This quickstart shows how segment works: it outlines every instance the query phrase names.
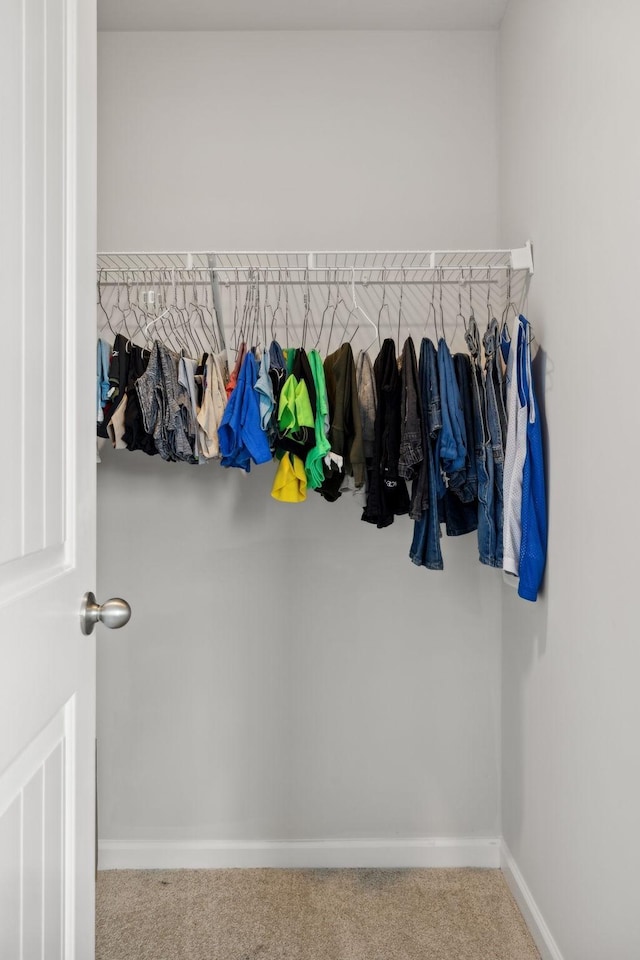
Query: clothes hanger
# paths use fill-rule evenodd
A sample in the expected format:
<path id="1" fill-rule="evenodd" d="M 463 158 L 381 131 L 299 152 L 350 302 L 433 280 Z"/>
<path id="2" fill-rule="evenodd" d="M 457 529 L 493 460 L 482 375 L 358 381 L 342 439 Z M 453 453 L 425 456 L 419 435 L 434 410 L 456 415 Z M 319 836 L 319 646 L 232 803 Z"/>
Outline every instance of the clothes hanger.
<path id="1" fill-rule="evenodd" d="M 233 286 L 234 305 L 233 310 L 233 344 L 232 348 L 237 355 L 238 350 L 238 330 L 239 310 L 238 308 L 239 292 L 238 276 L 236 274 L 236 282 Z"/>
<path id="2" fill-rule="evenodd" d="M 424 335 L 426 338 L 428 335 L 428 325 L 431 317 L 433 314 L 434 334 L 436 347 L 438 342 L 437 329 L 437 324 L 435 302 L 435 276 L 431 282 L 431 298 L 428 307 L 427 317 L 425 322 Z"/>
<path id="3" fill-rule="evenodd" d="M 189 313 L 188 309 L 185 305 L 186 318 L 176 323 L 172 313 L 172 305 L 168 304 L 161 314 L 151 319 L 145 326 L 145 334 L 149 340 L 149 331 L 151 326 L 158 323 L 163 324 L 165 318 L 168 318 L 172 333 L 177 343 L 181 344 L 179 352 L 180 356 L 189 355 L 191 348 L 186 336 L 191 333 L 192 346 L 195 347 L 195 353 L 199 356 L 206 351 L 202 345 L 195 342 L 191 328 L 193 315 Z M 181 340 L 180 335 L 177 331 L 184 331 L 185 339 Z M 178 308 L 178 312 L 182 318 L 183 311 Z M 174 286 L 174 296 L 175 294 L 175 284 Z"/>
<path id="4" fill-rule="evenodd" d="M 209 302 L 210 286 L 208 281 L 200 279 L 200 283 L 203 289 L 201 297 L 196 291 L 195 301 L 197 305 L 198 318 L 200 321 L 200 331 L 195 326 L 193 333 L 196 339 L 201 352 L 200 355 L 210 352 L 219 352 L 218 340 L 215 331 L 213 311 L 210 307 Z"/>
<path id="5" fill-rule="evenodd" d="M 435 341 L 437 347 L 441 339 L 447 344 L 444 326 L 444 308 L 442 305 L 442 269 L 436 266 L 434 276 L 431 282 L 431 302 L 429 316 L 433 310 L 433 329 L 436 340 Z M 438 307 L 440 314 L 440 328 L 442 332 L 442 337 L 438 333 L 438 316 L 435 305 L 436 285 L 439 281 L 440 285 L 440 291 Z M 427 324 L 430 318 L 427 317 Z"/>
<path id="6" fill-rule="evenodd" d="M 155 325 L 162 322 L 165 316 L 169 313 L 168 307 L 164 312 L 156 317 L 152 317 L 146 324 L 144 328 L 144 332 L 148 343 L 152 345 L 153 344 L 153 340 L 150 335 L 150 328 Z"/>
<path id="7" fill-rule="evenodd" d="M 98 274 L 97 287 L 97 294 L 98 304 L 105 317 L 106 323 L 103 324 L 99 331 L 100 334 L 104 331 L 105 325 L 108 326 L 115 340 L 116 333 L 111 324 L 111 319 L 105 308 L 102 297 L 102 279 L 103 269 L 100 269 Z"/>
<path id="8" fill-rule="evenodd" d="M 224 317 L 221 300 L 217 305 L 214 293 L 213 279 L 215 275 L 211 272 L 206 285 L 206 293 L 205 298 L 206 308 L 210 318 L 211 342 L 217 352 L 221 353 L 224 349 L 225 344 L 224 321 Z M 218 311 L 218 305 L 220 308 L 220 314 Z"/>
<path id="9" fill-rule="evenodd" d="M 452 353 L 454 350 L 455 340 L 459 324 L 459 320 L 462 319 L 464 327 L 466 331 L 466 322 L 462 312 L 461 293 L 460 286 L 458 286 L 458 311 L 455 316 L 450 348 Z"/>
<path id="10" fill-rule="evenodd" d="M 195 292 L 195 273 L 188 276 L 192 286 L 192 300 L 187 304 L 185 295 L 186 312 L 178 314 L 174 307 L 173 303 L 169 303 L 166 294 L 166 287 L 161 288 L 164 290 L 167 322 L 175 339 L 180 345 L 179 357 L 188 357 L 192 359 L 200 356 L 204 350 L 203 345 L 196 340 L 195 320 L 200 318 L 202 326 L 203 321 L 197 302 L 197 296 Z M 171 270 L 172 286 L 176 290 L 175 277 L 175 271 Z M 158 303 L 163 304 L 162 297 L 158 297 Z M 166 284 L 166 274 L 163 274 L 163 279 Z"/>
<path id="11" fill-rule="evenodd" d="M 131 273 L 128 278 L 125 274 L 125 284 L 127 292 L 127 300 L 128 308 L 135 321 L 137 328 L 135 336 L 141 335 L 143 340 L 142 351 L 146 350 L 146 340 L 144 332 L 144 323 L 146 320 L 146 316 L 139 306 L 139 286 L 135 276 Z M 132 288 L 135 288 L 136 296 L 132 300 Z"/>
<path id="12" fill-rule="evenodd" d="M 246 285 L 245 298 L 242 315 L 236 339 L 236 358 L 240 351 L 243 343 L 246 344 L 249 332 L 249 325 L 254 296 L 254 286 L 253 269 L 251 269 L 248 275 Z"/>
<path id="13" fill-rule="evenodd" d="M 346 304 L 340 293 L 339 269 L 336 267 L 336 299 L 332 313 L 326 351 L 327 357 L 331 351 L 331 345 L 335 321 L 340 305 L 347 307 Z M 346 330 L 346 324 L 342 326 L 343 335 Z"/>
<path id="14" fill-rule="evenodd" d="M 175 279 L 175 271 L 173 268 L 171 272 L 173 295 L 173 301 L 170 305 L 165 299 L 168 313 L 167 314 L 169 324 L 176 341 L 181 344 L 180 354 L 185 348 L 186 341 L 180 340 L 179 330 L 186 329 L 189 319 L 189 309 L 187 301 L 186 281 L 185 276 L 181 274 L 181 279 L 176 284 Z M 182 290 L 182 304 L 180 306 L 178 292 Z"/>
<path id="15" fill-rule="evenodd" d="M 171 338 L 173 331 L 167 332 L 165 321 L 169 314 L 169 309 L 164 309 L 161 313 L 153 314 L 140 303 L 140 281 L 139 278 L 136 282 L 136 300 L 138 309 L 144 319 L 144 335 L 148 350 L 152 350 L 154 339 L 160 342 L 173 352 L 180 352 L 181 346 L 176 347 Z M 142 270 L 142 282 L 146 290 L 155 289 L 152 272 L 147 277 L 147 270 Z M 151 337 L 150 332 L 152 325 L 154 337 Z M 176 335 L 176 342 L 180 343 Z"/>
<path id="16" fill-rule="evenodd" d="M 154 334 L 156 338 L 161 340 L 165 346 L 173 352 L 179 354 L 183 347 L 178 335 L 174 331 L 170 324 L 168 333 L 165 321 L 169 321 L 170 313 L 170 308 L 163 309 L 161 313 L 153 315 L 150 310 L 140 306 L 139 297 L 139 285 L 138 287 L 138 306 L 146 318 L 145 331 L 145 335 L 148 342 L 150 338 L 148 335 L 152 320 L 154 325 Z M 144 270 L 142 276 L 143 282 L 146 290 L 152 289 L 156 294 L 153 272 Z M 162 335 L 158 332 L 162 329 Z M 176 342 L 172 342 L 172 336 Z"/>
<path id="17" fill-rule="evenodd" d="M 199 325 L 194 328 L 194 333 L 201 351 L 201 355 L 209 352 L 218 351 L 218 340 L 215 333 L 214 326 L 213 313 L 209 306 L 209 296 L 211 292 L 208 272 L 206 275 L 199 271 L 199 280 L 200 292 L 196 289 L 195 301 L 197 306 Z"/>
<path id="18" fill-rule="evenodd" d="M 121 288 L 126 284 L 121 282 L 120 275 L 117 280 L 115 301 L 113 309 L 116 309 L 120 315 L 120 320 L 118 326 L 121 333 L 121 328 L 124 327 L 127 341 L 126 347 L 129 348 L 133 340 L 133 337 L 129 329 L 127 318 L 131 315 L 131 311 L 123 308 L 121 300 Z"/>
<path id="19" fill-rule="evenodd" d="M 282 278 L 281 271 L 279 268 L 278 273 L 278 288 L 277 299 L 275 308 L 272 308 L 272 316 L 270 330 L 272 342 L 277 340 L 277 322 L 276 318 L 279 313 L 282 317 L 282 311 L 280 306 L 282 293 Z"/>
<path id="20" fill-rule="evenodd" d="M 302 340 L 301 345 L 304 350 L 306 347 L 307 334 L 311 325 L 313 327 L 314 335 L 317 329 L 314 320 L 311 302 L 310 273 L 308 269 L 305 271 L 306 289 L 304 297 L 304 312 L 302 328 Z"/>
<path id="21" fill-rule="evenodd" d="M 399 296 L 398 315 L 397 340 L 397 349 L 399 354 L 401 349 L 400 343 L 401 329 L 403 319 L 403 306 L 404 286 L 406 278 L 406 272 L 405 268 L 401 268 L 401 280 Z M 407 320 L 406 325 L 408 334 L 408 338 L 413 339 L 412 332 L 410 325 Z"/>
<path id="22" fill-rule="evenodd" d="M 204 331 L 204 315 L 198 301 L 197 284 L 197 278 L 195 269 L 190 276 L 192 291 L 192 299 L 187 304 L 187 281 L 185 280 L 181 283 L 183 294 L 183 307 L 179 309 L 175 273 L 175 269 L 172 269 L 169 275 L 165 272 L 164 279 L 166 285 L 167 276 L 170 276 L 173 293 L 173 303 L 169 303 L 165 286 L 164 291 L 164 302 L 167 306 L 168 314 L 168 322 L 174 336 L 181 345 L 181 355 L 186 355 L 193 359 L 201 356 L 208 351 L 198 334 L 194 320 L 200 320 L 200 326 Z M 179 323 L 174 315 L 174 310 L 180 318 Z"/>
<path id="23" fill-rule="evenodd" d="M 378 343 L 381 344 L 380 329 L 382 321 L 382 314 L 384 310 L 388 311 L 386 315 L 388 320 L 390 330 L 391 332 L 391 320 L 390 309 L 386 297 L 386 286 L 387 272 L 386 268 L 382 268 L 382 299 L 380 308 L 378 314 L 376 327 Z"/>
<path id="24" fill-rule="evenodd" d="M 328 293 L 326 305 L 321 316 L 318 336 L 314 345 L 314 349 L 317 350 L 319 346 L 324 328 L 326 315 L 331 308 L 331 284 L 329 278 L 328 287 Z M 336 270 L 336 280 L 337 278 L 337 268 Z"/>
<path id="25" fill-rule="evenodd" d="M 353 267 L 351 269 L 351 291 L 353 306 L 353 311 L 358 311 L 361 315 L 373 329 L 376 334 L 364 350 L 366 353 L 377 341 L 379 345 L 379 337 L 377 325 L 366 313 L 358 303 L 355 288 L 355 271 Z M 354 338 L 352 337 L 349 343 Z"/>
<path id="26" fill-rule="evenodd" d="M 136 325 L 136 329 L 133 334 L 128 340 L 125 349 L 130 354 L 135 341 L 135 337 L 144 333 L 140 321 L 139 316 L 133 308 L 131 301 L 130 288 L 130 283 L 125 273 L 123 284 L 124 291 L 126 292 L 126 303 L 124 307 L 120 306 L 120 295 L 118 291 L 118 301 L 123 317 L 131 317 Z"/>
<path id="27" fill-rule="evenodd" d="M 498 338 L 500 342 L 505 335 L 508 342 L 512 339 L 508 324 L 510 311 L 512 312 L 515 319 L 519 319 L 521 312 L 512 297 L 511 289 L 512 277 L 512 270 L 510 267 L 507 272 L 507 283 L 506 304 L 501 316 Z M 527 332 L 527 344 L 530 345 L 536 339 L 530 323 L 528 323 Z"/>
<path id="28" fill-rule="evenodd" d="M 491 295 L 491 268 L 490 265 L 487 269 L 487 296 L 486 300 L 487 314 L 487 330 L 495 323 L 496 325 L 496 335 L 497 333 L 497 321 L 494 316 Z"/>
<path id="29" fill-rule="evenodd" d="M 263 318 L 263 338 L 264 350 L 268 350 L 267 333 L 267 311 L 269 296 L 269 281 L 268 270 L 265 269 L 264 284 L 264 297 L 262 314 Z"/>
<path id="30" fill-rule="evenodd" d="M 250 314 L 248 321 L 249 331 L 247 339 L 247 346 L 251 349 L 257 349 L 260 345 L 256 338 L 259 330 L 260 300 L 260 273 L 259 268 L 254 271 L 254 294 Z"/>
<path id="31" fill-rule="evenodd" d="M 442 268 L 437 268 L 439 287 L 439 308 L 440 322 L 442 338 L 447 346 L 448 348 L 448 343 L 446 337 L 444 319 L 443 296 L 443 273 Z M 434 325 L 436 329 L 436 338 L 438 341 L 437 327 L 435 314 L 434 310 Z"/>
<path id="32" fill-rule="evenodd" d="M 289 275 L 288 267 L 285 272 L 285 344 L 288 349 L 289 346 Z"/>
<path id="33" fill-rule="evenodd" d="M 259 268 L 254 271 L 254 293 L 251 312 L 249 317 L 250 327 L 250 331 L 247 344 L 250 349 L 256 348 L 260 345 L 257 340 L 260 324 L 260 297 L 261 293 L 260 288 L 260 273 Z"/>
<path id="34" fill-rule="evenodd" d="M 462 320 L 465 338 L 468 330 L 467 320 L 462 311 L 462 286 L 464 283 L 464 270 L 461 270 L 461 276 L 458 283 L 458 312 L 456 316 L 456 326 L 454 329 L 454 337 L 455 335 L 455 329 L 457 329 L 459 319 Z"/>
<path id="35" fill-rule="evenodd" d="M 472 322 L 477 328 L 477 323 L 474 312 L 472 295 L 473 297 L 473 272 L 470 268 L 469 275 L 470 273 L 469 286 L 469 305 L 470 309 L 469 322 L 470 327 Z"/>

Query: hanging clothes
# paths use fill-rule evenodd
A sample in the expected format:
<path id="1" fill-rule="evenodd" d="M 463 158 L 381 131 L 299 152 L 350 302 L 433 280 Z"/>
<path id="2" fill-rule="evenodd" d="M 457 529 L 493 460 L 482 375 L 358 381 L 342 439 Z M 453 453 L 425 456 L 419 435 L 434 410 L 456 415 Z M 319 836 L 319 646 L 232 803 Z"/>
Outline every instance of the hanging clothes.
<path id="1" fill-rule="evenodd" d="M 455 493 L 464 485 L 464 470 L 466 458 L 466 445 L 464 415 L 452 358 L 446 339 L 440 338 L 437 355 L 439 381 L 441 398 L 442 428 L 439 435 L 439 445 L 438 449 L 441 469 L 448 479 L 449 486 Z M 444 484 L 440 490 L 444 496 Z"/>
<path id="2" fill-rule="evenodd" d="M 493 319 L 489 325 L 483 339 L 485 358 L 485 388 L 487 425 L 491 444 L 494 471 L 493 484 L 493 521 L 495 529 L 495 567 L 503 567 L 503 490 L 504 468 L 504 448 L 506 425 L 506 416 L 503 415 L 504 403 L 501 395 L 502 391 L 501 355 L 499 350 L 497 321 Z"/>
<path id="3" fill-rule="evenodd" d="M 271 496 L 278 501 L 290 503 L 296 503 L 306 501 L 307 485 L 307 477 L 304 464 L 300 457 L 286 450 L 281 457 L 272 487 Z"/>
<path id="4" fill-rule="evenodd" d="M 111 349 L 110 345 L 104 339 L 98 339 L 97 344 L 97 423 L 102 423 L 104 419 L 103 408 L 107 401 L 110 387 L 109 380 L 109 365 Z"/>
<path id="5" fill-rule="evenodd" d="M 129 377 L 126 392 L 126 407 L 124 413 L 124 430 L 121 438 L 129 451 L 141 450 L 150 457 L 158 454 L 153 435 L 145 429 L 144 420 L 136 387 L 136 383 L 146 370 L 150 358 L 150 354 L 137 345 L 132 343 L 129 368 Z"/>
<path id="6" fill-rule="evenodd" d="M 304 350 L 287 350 L 286 362 L 288 374 L 280 391 L 278 410 L 278 421 L 275 445 L 279 465 L 274 479 L 271 494 L 274 499 L 284 502 L 302 502 L 306 499 L 308 482 L 305 466 L 305 461 L 316 445 L 315 431 L 317 394 L 310 363 Z"/>
<path id="7" fill-rule="evenodd" d="M 111 400 L 117 405 L 125 391 L 128 378 L 128 372 L 130 353 L 130 344 L 128 338 L 121 334 L 117 334 L 115 338 L 111 354 L 109 369 L 109 390 L 108 395 Z"/>
<path id="8" fill-rule="evenodd" d="M 122 449 L 127 448 L 122 438 L 125 429 L 124 422 L 127 402 L 126 389 L 129 377 L 129 371 L 131 355 L 131 343 L 123 336 L 118 334 L 115 339 L 109 366 L 109 386 L 108 393 L 109 403 L 100 428 L 97 435 L 109 437 L 115 449 Z"/>
<path id="9" fill-rule="evenodd" d="M 316 394 L 316 411 L 314 421 L 314 435 L 315 443 L 312 449 L 308 452 L 305 462 L 305 468 L 308 486 L 312 489 L 318 489 L 324 481 L 324 467 L 323 462 L 331 447 L 328 437 L 330 427 L 328 398 L 322 359 L 316 350 L 311 350 L 308 357 Z"/>
<path id="10" fill-rule="evenodd" d="M 377 405 L 377 399 L 373 366 L 370 356 L 366 351 L 360 351 L 356 361 L 356 385 L 361 417 L 363 444 L 363 449 L 365 460 L 370 460 L 374 453 L 375 431 L 375 421 Z"/>
<path id="11" fill-rule="evenodd" d="M 456 475 L 456 485 L 448 484 L 441 502 L 441 517 L 444 521 L 447 537 L 461 537 L 478 529 L 477 477 L 473 473 L 469 451 L 474 445 L 473 422 L 473 412 L 471 404 L 471 389 L 467 379 L 468 371 L 464 362 L 470 359 L 465 355 L 457 354 L 453 359 L 454 370 L 464 414 L 465 440 L 466 453 L 464 466 Z M 475 451 L 473 457 L 475 461 Z"/>
<path id="12" fill-rule="evenodd" d="M 301 445 L 308 443 L 308 435 L 302 431 L 312 426 L 314 421 L 312 407 L 309 396 L 307 385 L 304 380 L 299 380 L 291 373 L 286 380 L 280 395 L 278 422 L 281 440 L 299 436 L 300 438 L 297 442 Z"/>
<path id="13" fill-rule="evenodd" d="M 146 370 L 136 382 L 136 389 L 140 403 L 145 430 L 152 434 L 159 456 L 168 461 L 176 461 L 195 462 L 193 450 L 186 433 L 182 407 L 188 402 L 188 396 L 178 382 L 178 358 L 169 352 L 163 344 L 156 342 L 153 347 Z"/>
<path id="14" fill-rule="evenodd" d="M 506 380 L 507 398 L 507 433 L 505 449 L 504 472 L 503 564 L 504 571 L 514 576 L 519 576 L 523 474 L 527 451 L 528 409 L 526 382 L 524 338 L 527 334 L 518 316 L 514 322 L 507 362 Z"/>
<path id="15" fill-rule="evenodd" d="M 280 344 L 274 340 L 269 347 L 269 375 L 272 385 L 272 390 L 274 401 L 274 411 L 278 411 L 280 393 L 286 379 L 286 361 Z"/>
<path id="16" fill-rule="evenodd" d="M 227 364 L 226 357 L 226 351 L 216 355 L 205 355 L 199 369 L 203 372 L 199 374 L 202 393 L 202 400 L 197 413 L 198 433 L 198 443 L 201 458 L 206 461 L 220 458 L 220 450 L 218 431 L 224 415 L 227 399 L 224 376 Z"/>
<path id="17" fill-rule="evenodd" d="M 246 342 L 242 342 L 239 347 L 236 358 L 235 364 L 227 383 L 226 384 L 226 389 L 227 397 L 229 398 L 235 389 L 238 380 L 239 374 L 247 352 L 247 346 Z"/>
<path id="18" fill-rule="evenodd" d="M 181 357 L 179 361 L 178 372 L 178 383 L 182 389 L 185 400 L 181 405 L 181 410 L 185 432 L 187 436 L 192 449 L 195 462 L 200 462 L 199 451 L 197 416 L 198 411 L 197 398 L 197 390 L 195 380 L 195 375 L 197 367 L 197 362 L 191 358 Z"/>
<path id="19" fill-rule="evenodd" d="M 532 372 L 530 341 L 528 333 L 529 326 L 525 318 L 521 317 L 524 327 L 526 383 L 527 400 L 529 411 L 527 430 L 527 451 L 523 473 L 521 524 L 522 532 L 520 555 L 518 596 L 535 603 L 542 582 L 546 561 L 548 530 L 543 443 L 539 411 L 535 394 Z"/>
<path id="20" fill-rule="evenodd" d="M 278 427 L 275 442 L 276 454 L 280 459 L 285 451 L 299 458 L 302 462 L 303 469 L 307 457 L 316 444 L 315 435 L 316 390 L 310 365 L 304 349 L 287 351 L 287 367 L 290 371 L 280 392 L 278 412 Z"/>
<path id="21" fill-rule="evenodd" d="M 124 439 L 124 435 L 126 427 L 125 421 L 128 398 L 126 390 L 121 400 L 111 417 L 110 421 L 107 426 L 107 432 L 114 449 L 127 449 L 127 445 Z"/>
<path id="22" fill-rule="evenodd" d="M 543 450 L 539 412 L 535 396 L 531 365 L 530 328 L 527 319 L 520 315 L 514 323 L 508 359 L 507 376 L 508 426 L 505 462 L 504 537 L 504 570 L 519 577 L 518 593 L 521 598 L 536 602 L 545 567 L 547 544 L 547 518 Z"/>
<path id="23" fill-rule="evenodd" d="M 464 328 L 468 353 L 452 354 L 443 334 L 436 345 L 424 337 L 418 359 L 412 337 L 405 339 L 399 364 L 393 339 L 385 340 L 374 363 L 365 351 L 355 359 L 347 341 L 323 361 L 316 349 L 282 348 L 275 339 L 263 353 L 241 342 L 230 378 L 225 353 L 203 356 L 200 362 L 175 354 L 159 341 L 148 353 L 118 333 L 112 349 L 105 340 L 98 340 L 96 375 L 97 432 L 110 437 L 115 449 L 141 450 L 164 459 L 195 464 L 222 457 L 222 465 L 249 471 L 251 465 L 277 460 L 271 495 L 280 502 L 303 503 L 310 487 L 332 503 L 347 489 L 361 488 L 365 500 L 361 520 L 384 528 L 406 513 L 414 523 L 409 556 L 415 565 L 442 570 L 442 523 L 450 537 L 477 531 L 479 561 L 519 577 L 518 594 L 531 602 L 537 598 L 546 560 L 547 522 L 541 427 L 531 373 L 530 329 L 524 316 L 515 319 L 511 336 L 491 318 L 482 342 L 473 314 Z"/>
<path id="24" fill-rule="evenodd" d="M 258 397 L 254 388 L 257 380 L 258 370 L 256 361 L 252 352 L 246 353 L 238 375 L 236 386 L 229 398 L 218 432 L 222 466 L 240 468 L 249 473 L 252 459 L 255 464 L 270 462 L 272 456 L 267 439 L 260 426 L 260 414 Z"/>
<path id="25" fill-rule="evenodd" d="M 427 504 L 414 525 L 414 533 L 409 555 L 414 564 L 435 570 L 443 570 L 443 561 L 440 542 L 441 533 L 440 528 L 437 473 L 439 468 L 437 457 L 438 437 L 442 428 L 441 405 L 437 366 L 437 355 L 434 345 L 430 339 L 424 338 L 421 345 L 419 367 L 419 377 L 424 445 L 426 455 L 423 460 L 420 480 L 423 502 L 426 498 Z"/>
<path id="26" fill-rule="evenodd" d="M 474 424 L 475 458 L 478 492 L 478 526 L 477 530 L 479 561 L 486 565 L 496 567 L 496 537 L 494 507 L 494 476 L 493 455 L 486 420 L 486 403 L 484 381 L 481 364 L 480 335 L 475 317 L 472 315 L 468 323 L 465 339 L 469 350 L 471 362 L 471 384 Z"/>
<path id="27" fill-rule="evenodd" d="M 396 360 L 395 342 L 386 338 L 374 365 L 374 371 L 378 401 L 375 426 L 374 463 L 366 505 L 361 518 L 366 522 L 375 523 L 379 529 L 391 525 L 395 516 L 409 513 L 410 502 L 405 480 L 400 476 L 398 470 L 400 454 L 401 419 L 401 383 Z"/>
<path id="28" fill-rule="evenodd" d="M 368 353 L 360 350 L 356 362 L 356 384 L 361 417 L 363 444 L 363 452 L 365 460 L 365 483 L 363 493 L 365 506 L 371 482 L 371 472 L 373 468 L 373 463 L 375 440 L 375 423 L 377 404 L 377 399 L 372 361 Z"/>
<path id="29" fill-rule="evenodd" d="M 463 413 L 465 451 L 466 449 L 464 467 L 457 473 L 453 484 L 450 478 L 443 502 L 446 531 L 448 536 L 461 536 L 476 531 L 478 526 L 477 471 L 475 456 L 475 441 L 471 378 L 472 373 L 469 355 L 457 353 L 453 358 L 454 372 Z"/>
<path id="30" fill-rule="evenodd" d="M 420 396 L 416 355 L 413 341 L 410 336 L 404 343 L 401 365 L 401 420 L 400 451 L 398 465 L 398 474 L 407 481 L 413 481 L 409 515 L 413 517 L 422 513 L 424 497 L 423 485 L 417 481 L 421 474 L 421 466 L 424 456 L 424 445 Z"/>
<path id="31" fill-rule="evenodd" d="M 127 384 L 130 355 L 128 351 L 129 343 L 128 339 L 121 334 L 117 334 L 110 354 L 108 373 L 108 386 L 106 390 L 106 400 L 103 407 L 103 414 L 102 419 L 98 421 L 97 435 L 105 439 L 109 438 L 108 426 L 114 413 L 121 401 Z"/>
<path id="32" fill-rule="evenodd" d="M 319 491 L 326 500 L 334 503 L 341 495 L 341 489 L 346 477 L 352 477 L 356 490 L 364 486 L 365 474 L 365 463 L 362 436 L 362 427 L 358 397 L 354 357 L 350 343 L 344 343 L 324 360 L 324 373 L 328 400 L 330 424 L 328 438 L 332 453 L 342 458 L 342 464 L 339 468 L 334 460 L 333 468 L 326 468 L 324 479 Z"/>
<path id="33" fill-rule="evenodd" d="M 275 405 L 272 380 L 269 374 L 270 366 L 270 357 L 269 350 L 265 349 L 262 354 L 259 367 L 258 377 L 256 382 L 255 389 L 258 395 L 261 427 L 264 433 L 270 435 L 272 418 Z"/>

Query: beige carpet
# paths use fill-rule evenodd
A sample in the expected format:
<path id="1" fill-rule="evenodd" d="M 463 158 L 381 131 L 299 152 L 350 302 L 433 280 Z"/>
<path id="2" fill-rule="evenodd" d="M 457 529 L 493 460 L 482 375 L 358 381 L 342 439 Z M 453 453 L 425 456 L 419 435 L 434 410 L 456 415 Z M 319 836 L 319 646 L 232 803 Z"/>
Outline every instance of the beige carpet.
<path id="1" fill-rule="evenodd" d="M 100 871 L 97 886 L 97 960 L 360 960 L 540 960 L 535 946 L 500 871 L 467 869 L 431 870 L 260 870 Z"/>

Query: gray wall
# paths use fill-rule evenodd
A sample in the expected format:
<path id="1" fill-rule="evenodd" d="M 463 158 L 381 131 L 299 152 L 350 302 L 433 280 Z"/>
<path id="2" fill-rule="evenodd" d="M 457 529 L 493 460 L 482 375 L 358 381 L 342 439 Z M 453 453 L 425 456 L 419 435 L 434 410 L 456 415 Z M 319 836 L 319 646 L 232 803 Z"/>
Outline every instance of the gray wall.
<path id="1" fill-rule="evenodd" d="M 123 594 L 131 600 L 135 616 L 126 631 L 100 638 L 98 702 L 100 837 L 111 839 L 197 840 L 453 836 L 496 836 L 499 832 L 500 700 L 500 575 L 478 565 L 475 538 L 445 543 L 445 574 L 415 569 L 407 557 L 413 526 L 405 519 L 380 532 L 360 522 L 360 507 L 348 497 L 333 506 L 312 495 L 302 507 L 277 504 L 269 496 L 273 467 L 262 467 L 246 477 L 213 466 L 197 469 L 110 451 L 99 468 L 99 595 Z M 492 247 L 497 241 L 496 33 L 101 34 L 99 42 L 99 249 L 231 249 Z"/>
<path id="2" fill-rule="evenodd" d="M 640 522 L 634 485 L 639 466 L 637 372 L 637 248 L 640 217 L 640 143 L 637 120 L 640 86 L 636 41 L 640 33 L 640 6 L 623 0 L 606 4 L 568 0 L 511 0 L 500 37 L 502 241 L 507 244 L 527 235 L 536 239 L 536 276 L 531 288 L 531 313 L 542 348 L 538 373 L 548 426 L 550 541 L 545 593 L 537 606 L 525 606 L 505 588 L 503 606 L 503 831 L 505 839 L 566 960 L 636 960 L 640 955 L 637 869 L 640 852 L 636 827 L 640 797 L 639 697 L 640 651 L 637 605 Z"/>

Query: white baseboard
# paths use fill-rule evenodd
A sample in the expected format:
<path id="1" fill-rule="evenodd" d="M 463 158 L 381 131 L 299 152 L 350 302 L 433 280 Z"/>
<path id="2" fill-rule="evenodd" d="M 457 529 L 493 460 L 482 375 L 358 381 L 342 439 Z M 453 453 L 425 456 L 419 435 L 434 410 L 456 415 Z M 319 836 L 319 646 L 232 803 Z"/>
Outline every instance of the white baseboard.
<path id="1" fill-rule="evenodd" d="M 500 840 L 493 838 L 424 838 L 405 840 L 342 840 L 243 842 L 199 841 L 134 841 L 100 840 L 99 845 L 99 869 L 207 869 L 268 867 L 273 868 L 396 868 L 463 867 L 500 868 Z"/>
<path id="2" fill-rule="evenodd" d="M 500 850 L 500 865 L 506 881 L 519 907 L 543 960 L 563 960 L 562 954 L 550 931 L 534 898 L 504 840 L 502 840 Z"/>

